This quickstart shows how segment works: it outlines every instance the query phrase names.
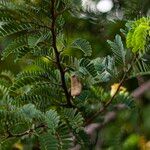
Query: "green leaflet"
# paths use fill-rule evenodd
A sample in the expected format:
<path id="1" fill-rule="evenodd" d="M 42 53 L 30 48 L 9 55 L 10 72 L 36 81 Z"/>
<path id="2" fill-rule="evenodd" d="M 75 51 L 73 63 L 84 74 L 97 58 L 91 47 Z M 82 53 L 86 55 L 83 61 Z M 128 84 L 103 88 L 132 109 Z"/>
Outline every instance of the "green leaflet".
<path id="1" fill-rule="evenodd" d="M 49 130 L 50 128 L 53 133 L 58 126 L 59 121 L 60 123 L 60 118 L 55 110 L 50 110 L 46 112 L 46 122 L 48 126 Z"/>
<path id="2" fill-rule="evenodd" d="M 128 33 L 126 39 L 127 48 L 131 48 L 133 53 L 135 53 L 139 51 L 140 50 L 144 50 L 146 45 L 147 39 L 148 35 L 149 37 L 150 27 L 150 19 L 148 18 L 144 18 L 144 17 L 130 24 L 129 28 L 130 28 Z"/>
<path id="3" fill-rule="evenodd" d="M 20 32 L 22 32 L 23 35 L 27 30 L 32 30 L 32 28 L 31 24 L 27 23 L 29 24 L 24 24 L 26 23 L 22 24 L 18 25 L 19 24 L 9 23 L 5 24 L 7 23 L 3 24 L 0 28 L 0 36 L 6 37 L 4 36 L 10 36 L 16 34 Z"/>
<path id="4" fill-rule="evenodd" d="M 116 63 L 120 64 L 124 64 L 125 66 L 125 60 L 126 52 L 123 45 L 122 40 L 120 35 L 116 35 L 115 38 L 114 42 L 113 42 L 109 40 L 107 41 L 110 46 L 115 57 L 115 59 Z"/>
<path id="5" fill-rule="evenodd" d="M 92 77 L 96 77 L 97 75 L 97 69 L 96 71 L 95 67 L 93 63 L 91 63 L 90 59 L 88 59 L 82 58 L 79 63 L 80 69 L 79 71 L 82 73 L 86 73 L 84 74 L 89 73 Z"/>
<path id="6" fill-rule="evenodd" d="M 40 146 L 41 150 L 58 150 L 58 146 L 59 146 L 57 139 L 55 136 L 49 133 L 46 133 L 40 137 L 39 138 L 40 142 Z"/>
<path id="7" fill-rule="evenodd" d="M 89 42 L 84 39 L 77 39 L 72 43 L 71 47 L 79 49 L 84 53 L 84 56 L 91 56 L 92 52 L 92 49 L 90 44 L 89 43 Z"/>
<path id="8" fill-rule="evenodd" d="M 76 131 L 77 134 L 82 128 L 83 122 L 84 120 L 80 112 L 77 112 L 77 109 L 71 109 L 73 108 L 70 109 L 64 108 L 61 113 L 63 117 L 64 121 L 66 121 L 66 122 L 72 129 Z"/>

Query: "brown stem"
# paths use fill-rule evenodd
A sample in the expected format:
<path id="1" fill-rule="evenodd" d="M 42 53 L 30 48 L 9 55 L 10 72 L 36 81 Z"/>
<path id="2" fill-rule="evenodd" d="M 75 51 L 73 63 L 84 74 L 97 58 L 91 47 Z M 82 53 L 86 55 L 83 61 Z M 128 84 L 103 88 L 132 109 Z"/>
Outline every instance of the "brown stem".
<path id="1" fill-rule="evenodd" d="M 126 75 L 125 73 L 121 81 L 120 82 L 118 87 L 115 93 L 114 94 L 107 102 L 103 107 L 103 108 L 96 112 L 91 118 L 86 121 L 85 125 L 87 125 L 93 121 L 98 115 L 106 110 L 106 109 L 111 103 L 115 97 L 118 93 L 120 89 L 120 88 L 125 80 Z"/>
<path id="2" fill-rule="evenodd" d="M 144 83 L 132 92 L 131 94 L 134 98 L 139 99 L 144 93 L 150 89 L 150 80 L 148 80 L 148 81 Z"/>
<path id="3" fill-rule="evenodd" d="M 104 112 L 109 105 L 111 104 L 115 97 L 118 93 L 120 89 L 120 88 L 126 79 L 127 74 L 131 71 L 132 66 L 137 56 L 138 55 L 135 55 L 131 62 L 131 66 L 129 68 L 124 74 L 122 78 L 116 91 L 112 97 L 108 100 L 106 104 L 104 104 L 103 108 L 97 111 L 91 118 L 86 121 L 85 126 L 92 122 L 99 114 Z"/>
<path id="4" fill-rule="evenodd" d="M 56 23 L 56 20 L 57 16 L 55 10 L 55 0 L 52 0 L 51 12 L 52 18 L 51 30 L 52 36 L 52 45 L 55 53 L 56 61 L 57 66 L 60 72 L 61 80 L 62 87 L 64 91 L 67 102 L 67 104 L 70 108 L 72 105 L 70 98 L 71 98 L 71 97 L 68 91 L 67 86 L 65 80 L 65 73 L 63 68 L 60 62 L 60 54 L 57 48 L 56 41 L 56 33 L 57 35 L 56 30 L 56 25 L 55 27 Z"/>
<path id="5" fill-rule="evenodd" d="M 29 135 L 29 134 L 34 132 L 34 130 L 41 128 L 47 127 L 44 125 L 40 125 L 38 126 L 34 128 L 36 129 L 30 129 L 24 132 L 17 134 L 13 134 L 9 131 L 7 131 L 8 135 L 5 139 L 12 138 L 23 137 L 21 136 Z"/>

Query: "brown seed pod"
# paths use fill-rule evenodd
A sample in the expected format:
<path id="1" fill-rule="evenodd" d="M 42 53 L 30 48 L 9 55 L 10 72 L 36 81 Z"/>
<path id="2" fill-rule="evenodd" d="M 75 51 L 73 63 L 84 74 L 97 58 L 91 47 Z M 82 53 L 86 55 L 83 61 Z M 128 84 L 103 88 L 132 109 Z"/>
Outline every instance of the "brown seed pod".
<path id="1" fill-rule="evenodd" d="M 74 76 L 71 76 L 71 96 L 75 97 L 76 96 L 80 95 L 80 94 L 82 90 L 82 85 L 77 76 L 76 75 L 72 75 Z"/>

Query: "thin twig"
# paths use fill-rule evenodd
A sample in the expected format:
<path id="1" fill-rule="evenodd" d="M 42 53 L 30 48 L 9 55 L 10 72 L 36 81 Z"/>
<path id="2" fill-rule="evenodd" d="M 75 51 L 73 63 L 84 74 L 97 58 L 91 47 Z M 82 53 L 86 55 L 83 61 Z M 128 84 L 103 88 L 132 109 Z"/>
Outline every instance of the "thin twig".
<path id="1" fill-rule="evenodd" d="M 118 93 L 120 89 L 120 88 L 125 80 L 126 75 L 125 73 L 121 81 L 120 82 L 118 87 L 115 93 L 114 94 L 107 102 L 103 107 L 103 108 L 96 112 L 91 118 L 86 121 L 85 125 L 87 125 L 93 121 L 98 115 L 106 110 L 106 109 L 111 103 L 114 99 L 115 97 Z"/>
<path id="2" fill-rule="evenodd" d="M 105 103 L 107 104 L 103 104 L 105 105 L 101 108 L 103 109 L 98 110 L 94 115 L 85 122 L 85 126 L 86 126 L 92 122 L 99 114 L 104 112 L 109 105 L 111 104 L 115 97 L 118 93 L 120 89 L 120 88 L 126 79 L 127 74 L 131 71 L 132 66 L 134 62 L 137 57 L 137 55 L 135 55 L 131 62 L 131 64 L 129 68 L 124 74 L 122 78 L 116 91 L 112 97 Z"/>
<path id="3" fill-rule="evenodd" d="M 65 79 L 65 73 L 63 68 L 60 62 L 60 54 L 57 48 L 56 41 L 56 35 L 57 37 L 56 28 L 56 22 L 57 16 L 55 10 L 55 0 L 52 0 L 51 10 L 52 20 L 51 28 L 49 29 L 51 29 L 52 37 L 52 45 L 55 53 L 56 61 L 57 66 L 60 72 L 62 87 L 64 91 L 67 102 L 67 104 L 70 108 L 72 106 L 71 99 L 70 101 L 71 97 L 68 91 Z"/>
<path id="4" fill-rule="evenodd" d="M 144 93 L 150 89 L 150 80 L 144 83 L 139 87 L 132 92 L 131 95 L 135 98 L 137 99 L 141 97 Z"/>
<path id="5" fill-rule="evenodd" d="M 14 134 L 9 131 L 7 131 L 8 136 L 4 139 L 6 140 L 10 138 L 14 138 L 21 137 L 26 135 L 30 135 L 28 134 L 32 133 L 37 129 L 47 127 L 44 125 L 40 125 L 34 128 L 35 129 L 30 129 L 24 132 L 16 134 Z"/>

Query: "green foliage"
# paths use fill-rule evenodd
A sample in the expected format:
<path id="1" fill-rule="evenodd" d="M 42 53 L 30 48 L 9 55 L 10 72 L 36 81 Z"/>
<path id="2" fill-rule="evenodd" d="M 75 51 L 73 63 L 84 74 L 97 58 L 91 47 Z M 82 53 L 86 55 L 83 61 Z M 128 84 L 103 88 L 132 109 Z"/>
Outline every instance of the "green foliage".
<path id="1" fill-rule="evenodd" d="M 0 1 L 0 36 L 4 39 L 10 39 L 2 53 L 2 59 L 6 59 L 9 55 L 14 56 L 14 60 L 18 62 L 25 61 L 31 66 L 22 69 L 15 77 L 11 72 L 7 71 L 1 72 L 0 77 L 0 144 L 3 150 L 12 148 L 18 141 L 22 143 L 24 148 L 28 145 L 32 145 L 28 148 L 33 150 L 36 146 L 43 150 L 65 150 L 73 148 L 78 145 L 83 150 L 89 149 L 96 146 L 96 141 L 89 136 L 87 130 L 89 124 L 96 121 L 100 126 L 95 132 L 106 125 L 111 119 L 105 115 L 111 112 L 117 113 L 121 109 L 131 112 L 136 106 L 130 92 L 122 92 L 123 84 L 128 78 L 137 73 L 143 73 L 147 74 L 149 71 L 149 65 L 145 63 L 143 57 L 146 53 L 146 50 L 141 53 L 137 50 L 145 49 L 149 30 L 149 18 L 142 18 L 128 25 L 130 26 L 127 36 L 127 47 L 124 43 L 120 35 L 116 35 L 114 42 L 109 40 L 108 42 L 114 55 L 110 56 L 92 58 L 92 49 L 90 43 L 84 39 L 78 38 L 72 42 L 68 41 L 63 31 L 64 23 L 64 12 L 79 13 L 80 7 L 76 7 L 76 1 L 66 0 L 57 1 L 53 0 L 34 1 L 22 0 L 18 3 L 15 1 Z M 119 82 L 117 89 L 110 89 L 116 91 L 112 96 L 109 87 L 115 82 Z M 132 145 L 129 141 L 133 138 L 131 135 L 131 139 L 125 139 L 121 146 L 128 147 L 128 143 Z M 78 95 L 72 96 L 72 90 L 79 90 L 79 87 L 81 91 Z M 74 81 L 70 81 L 71 75 L 76 75 Z M 79 54 L 73 52 L 78 50 L 82 52 Z M 108 148 L 113 145 L 109 144 L 106 144 Z M 138 57 L 133 53 L 138 52 Z M 134 49 L 129 52 L 128 48 Z M 141 41 L 139 41 L 142 35 Z"/>
<path id="2" fill-rule="evenodd" d="M 142 18 L 136 21 L 128 23 L 127 26 L 129 29 L 129 31 L 127 35 L 126 40 L 127 48 L 132 48 L 132 50 L 134 53 L 140 50 L 145 50 L 145 48 L 147 43 L 147 39 L 150 35 L 149 36 L 150 30 L 150 20 L 148 16 L 147 18 L 145 17 Z"/>
<path id="3" fill-rule="evenodd" d="M 79 39 L 75 40 L 72 44 L 71 47 L 79 49 L 84 52 L 84 56 L 91 56 L 92 52 L 92 50 L 91 46 L 88 41 L 87 41 L 83 39 Z"/>
<path id="4" fill-rule="evenodd" d="M 121 38 L 119 35 L 116 35 L 115 40 L 116 41 L 112 42 L 108 40 L 108 42 L 111 47 L 115 57 L 117 63 L 118 62 L 119 64 L 123 64 L 125 67 L 126 61 L 125 63 L 126 56 L 126 52 L 123 45 Z"/>
<path id="5" fill-rule="evenodd" d="M 97 72 L 93 63 L 90 63 L 92 62 L 88 59 L 84 59 L 84 58 L 80 60 L 79 64 L 81 67 L 81 69 L 86 69 L 86 70 L 92 77 L 96 77 L 97 76 Z M 83 70 L 83 72 L 84 72 L 84 71 Z"/>

